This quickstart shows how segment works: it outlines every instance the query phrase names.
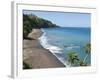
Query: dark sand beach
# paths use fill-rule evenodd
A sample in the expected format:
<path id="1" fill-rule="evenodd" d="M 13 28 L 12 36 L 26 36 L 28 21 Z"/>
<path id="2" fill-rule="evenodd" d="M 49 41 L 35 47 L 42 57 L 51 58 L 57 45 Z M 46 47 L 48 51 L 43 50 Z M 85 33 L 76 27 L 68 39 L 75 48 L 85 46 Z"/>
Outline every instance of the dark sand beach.
<path id="1" fill-rule="evenodd" d="M 28 37 L 31 39 L 24 39 L 23 42 L 23 58 L 26 63 L 32 66 L 33 69 L 44 68 L 54 68 L 61 67 L 65 67 L 65 65 L 58 60 L 50 51 L 43 48 L 40 44 L 38 40 L 38 38 L 42 35 L 42 31 L 39 29 L 33 29 L 33 30 L 29 35 Z"/>

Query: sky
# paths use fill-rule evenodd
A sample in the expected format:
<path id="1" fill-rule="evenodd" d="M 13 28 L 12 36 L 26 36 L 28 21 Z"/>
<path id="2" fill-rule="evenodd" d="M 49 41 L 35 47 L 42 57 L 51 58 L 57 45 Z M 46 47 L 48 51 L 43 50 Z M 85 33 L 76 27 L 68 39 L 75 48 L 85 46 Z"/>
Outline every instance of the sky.
<path id="1" fill-rule="evenodd" d="M 36 11 L 32 10 L 34 11 L 30 10 L 23 10 L 23 13 L 26 14 L 34 14 L 39 17 L 50 21 L 53 23 L 55 23 L 55 24 L 60 26 L 63 27 L 90 27 L 91 25 L 91 14 L 89 13 L 82 13 L 68 12 L 53 12 L 47 11 L 49 12 L 45 11 Z"/>

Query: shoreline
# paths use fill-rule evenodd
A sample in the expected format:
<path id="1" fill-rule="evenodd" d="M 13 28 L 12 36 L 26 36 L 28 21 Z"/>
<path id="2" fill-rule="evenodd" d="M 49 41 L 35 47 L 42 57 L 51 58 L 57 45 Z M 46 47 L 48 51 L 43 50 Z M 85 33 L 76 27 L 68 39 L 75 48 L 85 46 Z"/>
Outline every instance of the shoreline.
<path id="1" fill-rule="evenodd" d="M 59 61 L 57 57 L 52 54 L 54 53 L 52 53 L 48 50 L 44 48 L 43 48 L 38 39 L 41 35 L 42 37 L 43 31 L 42 33 L 41 29 L 33 29 L 32 32 L 27 36 L 29 37 L 33 40 L 24 39 L 23 42 L 23 60 L 24 58 L 23 62 L 24 61 L 28 64 L 32 66 L 32 69 L 35 69 L 38 68 L 36 69 L 41 68 L 54 68 L 61 67 L 65 67 L 65 66 L 60 60 Z"/>

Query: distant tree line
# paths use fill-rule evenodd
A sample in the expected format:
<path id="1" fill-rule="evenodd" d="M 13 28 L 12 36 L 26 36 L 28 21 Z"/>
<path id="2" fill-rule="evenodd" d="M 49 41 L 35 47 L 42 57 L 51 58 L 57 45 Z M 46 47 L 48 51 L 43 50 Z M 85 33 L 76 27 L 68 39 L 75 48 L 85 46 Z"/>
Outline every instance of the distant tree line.
<path id="1" fill-rule="evenodd" d="M 60 27 L 50 21 L 44 19 L 37 16 L 33 14 L 23 14 L 23 38 L 26 38 L 28 35 L 32 30 L 32 29 L 37 28 L 49 28 Z"/>

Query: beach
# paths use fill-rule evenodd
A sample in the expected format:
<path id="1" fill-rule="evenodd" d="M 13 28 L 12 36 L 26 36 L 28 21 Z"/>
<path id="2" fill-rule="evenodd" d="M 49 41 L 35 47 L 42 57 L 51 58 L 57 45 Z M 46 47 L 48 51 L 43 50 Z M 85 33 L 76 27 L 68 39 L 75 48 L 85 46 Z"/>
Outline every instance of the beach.
<path id="1" fill-rule="evenodd" d="M 38 39 L 41 35 L 42 37 L 43 31 L 42 33 L 41 29 L 33 29 L 31 33 L 28 35 L 29 39 L 24 39 L 23 42 L 23 61 L 28 64 L 32 66 L 32 69 L 45 68 L 54 68 L 61 67 L 65 67 L 65 65 L 56 58 L 58 57 L 56 57 L 48 50 L 43 48 L 40 43 Z"/>

